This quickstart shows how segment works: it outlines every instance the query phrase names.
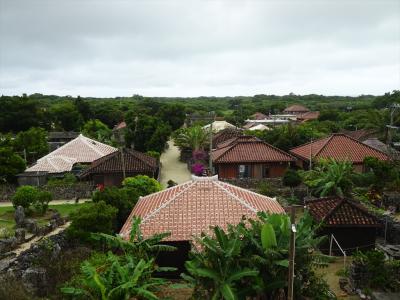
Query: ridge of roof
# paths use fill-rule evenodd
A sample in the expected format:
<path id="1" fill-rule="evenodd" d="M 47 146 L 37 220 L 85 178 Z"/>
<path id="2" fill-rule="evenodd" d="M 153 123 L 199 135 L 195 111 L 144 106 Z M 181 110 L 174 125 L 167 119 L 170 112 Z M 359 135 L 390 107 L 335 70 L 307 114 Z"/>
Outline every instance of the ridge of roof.
<path id="1" fill-rule="evenodd" d="M 178 197 L 188 190 L 191 187 L 197 183 L 196 181 L 191 181 L 184 189 L 176 194 L 170 199 L 164 203 L 162 203 L 159 207 L 155 209 L 151 212 L 146 215 L 142 220 L 141 224 L 143 224 L 154 216 L 164 208 L 168 206 L 171 203 Z M 145 201 L 144 200 L 147 196 L 142 198 L 141 197 L 141 201 Z M 154 196 L 156 193 L 148 195 L 149 196 Z M 159 194 L 160 193 L 164 191 L 160 191 Z"/>
<path id="2" fill-rule="evenodd" d="M 361 204 L 356 202 L 351 199 L 347 198 L 348 197 L 341 198 L 337 196 L 331 196 L 329 197 L 324 197 L 316 199 L 305 201 L 306 207 L 310 204 L 312 205 L 316 203 L 328 201 L 332 201 L 333 203 L 333 207 L 322 217 L 320 221 L 325 223 L 326 222 L 332 217 L 335 215 L 336 211 L 337 211 L 345 204 L 347 204 L 364 214 L 371 218 L 372 218 L 378 223 L 377 217 L 375 215 L 368 211 L 368 209 Z"/>
<path id="3" fill-rule="evenodd" d="M 254 143 L 262 144 L 292 159 L 292 160 L 296 160 L 294 156 L 280 149 L 275 147 L 268 143 L 259 139 L 257 140 L 237 141 L 233 142 L 233 143 L 221 148 L 217 148 L 215 151 L 226 149 L 225 151 L 221 151 L 221 154 L 214 158 L 215 163 L 218 159 L 219 159 L 224 155 L 225 155 L 231 151 L 237 146 L 240 144 L 256 144 Z"/>
<path id="4" fill-rule="evenodd" d="M 257 213 L 257 210 L 252 206 L 248 203 L 242 199 L 241 199 L 236 195 L 228 190 L 216 181 L 214 183 L 220 187 L 223 190 L 227 193 L 233 198 L 239 202 L 241 204 L 250 210 L 255 213 Z"/>

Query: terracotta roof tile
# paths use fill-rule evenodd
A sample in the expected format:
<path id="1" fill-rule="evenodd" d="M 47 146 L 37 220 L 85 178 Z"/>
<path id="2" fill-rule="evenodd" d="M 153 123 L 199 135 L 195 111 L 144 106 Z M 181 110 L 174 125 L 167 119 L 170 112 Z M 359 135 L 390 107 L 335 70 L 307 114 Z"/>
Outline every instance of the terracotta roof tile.
<path id="1" fill-rule="evenodd" d="M 368 210 L 358 203 L 348 199 L 344 199 L 333 197 L 328 198 L 322 198 L 306 202 L 306 205 L 310 213 L 316 221 L 323 222 L 325 226 L 332 226 L 330 227 L 339 226 L 380 226 L 380 225 L 375 216 L 368 212 Z"/>
<path id="2" fill-rule="evenodd" d="M 250 116 L 252 118 L 250 119 L 257 120 L 262 120 L 267 118 L 267 115 L 264 114 L 259 112 L 257 112 Z"/>
<path id="3" fill-rule="evenodd" d="M 284 210 L 276 200 L 223 182 L 218 181 L 215 177 L 201 178 L 194 178 L 194 180 L 176 186 L 157 193 L 141 198 L 134 208 L 120 232 L 123 237 L 127 239 L 129 236 L 133 216 L 138 216 L 142 218 L 141 230 L 145 238 L 156 233 L 167 232 L 171 232 L 171 235 L 165 240 L 172 241 L 179 241 L 192 240 L 193 236 L 198 236 L 203 232 L 209 232 L 211 226 L 220 226 L 226 229 L 228 224 L 238 224 L 243 216 L 255 218 L 258 211 L 264 211 L 272 213 L 284 213 Z"/>
<path id="4" fill-rule="evenodd" d="M 313 158 L 332 158 L 336 160 L 348 160 L 354 163 L 362 163 L 365 157 L 375 157 L 381 160 L 388 160 L 389 158 L 386 154 L 360 142 L 344 134 L 333 134 L 331 136 L 317 140 L 311 143 L 305 144 L 290 150 L 290 153 L 304 160 L 309 160 L 311 154 Z"/>
<path id="5" fill-rule="evenodd" d="M 303 121 L 314 120 L 319 118 L 320 112 L 318 111 L 308 111 L 310 112 L 303 113 L 297 117 L 298 119 Z"/>
<path id="6" fill-rule="evenodd" d="M 243 141 L 233 142 L 222 148 L 219 148 L 211 152 L 211 156 L 214 163 L 230 163 L 253 162 L 287 162 L 296 160 L 291 155 L 262 141 L 248 141 Z"/>
<path id="7" fill-rule="evenodd" d="M 132 149 L 122 149 L 125 167 L 125 172 L 154 172 L 158 169 L 158 164 L 156 159 L 146 154 L 136 151 Z M 116 172 L 118 173 L 122 172 L 122 168 L 121 151 L 117 151 L 105 156 L 100 158 L 93 162 L 92 162 L 91 166 L 82 173 L 81 177 L 85 177 L 91 174 L 98 173 L 112 173 Z"/>
<path id="8" fill-rule="evenodd" d="M 358 130 L 351 131 L 349 130 L 343 130 L 339 133 L 342 133 L 353 138 L 354 139 L 361 141 L 363 141 L 369 138 L 376 136 L 376 131 L 375 131 L 371 129 L 360 129 Z"/>
<path id="9" fill-rule="evenodd" d="M 288 107 L 283 111 L 285 112 L 309 112 L 310 110 L 304 106 L 302 105 L 295 104 L 293 105 L 292 105 Z"/>
<path id="10" fill-rule="evenodd" d="M 235 137 L 243 135 L 243 133 L 241 130 L 234 128 L 227 128 L 221 131 L 220 131 L 214 135 L 212 141 L 213 147 L 215 147 L 220 143 L 225 141 L 233 137 Z"/>

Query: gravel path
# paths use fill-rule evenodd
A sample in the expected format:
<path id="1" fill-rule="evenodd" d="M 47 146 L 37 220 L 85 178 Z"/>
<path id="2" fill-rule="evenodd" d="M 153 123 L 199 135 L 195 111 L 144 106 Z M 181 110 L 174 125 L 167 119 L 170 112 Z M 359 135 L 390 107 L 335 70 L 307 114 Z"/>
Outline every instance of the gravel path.
<path id="1" fill-rule="evenodd" d="M 167 181 L 172 180 L 178 183 L 182 183 L 191 180 L 191 175 L 188 169 L 187 170 L 187 165 L 179 160 L 180 152 L 178 148 L 174 145 L 172 140 L 168 141 L 169 148 L 161 155 L 160 160 L 162 165 L 161 168 L 161 176 L 160 180 L 163 185 L 167 187 Z"/>

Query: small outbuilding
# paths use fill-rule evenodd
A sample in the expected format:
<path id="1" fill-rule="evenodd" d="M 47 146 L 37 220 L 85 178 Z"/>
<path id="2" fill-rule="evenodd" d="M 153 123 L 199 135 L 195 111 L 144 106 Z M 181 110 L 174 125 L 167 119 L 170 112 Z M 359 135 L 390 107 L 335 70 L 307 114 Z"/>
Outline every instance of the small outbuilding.
<path id="1" fill-rule="evenodd" d="M 223 229 L 227 229 L 228 224 L 238 224 L 244 216 L 256 218 L 257 212 L 284 213 L 284 209 L 275 199 L 252 192 L 227 183 L 219 181 L 217 176 L 209 177 L 199 177 L 193 176 L 192 180 L 167 189 L 141 198 L 136 205 L 120 231 L 120 235 L 125 239 L 129 239 L 133 216 L 141 217 L 140 229 L 145 238 L 159 233 L 168 232 L 172 234 L 165 239 L 165 243 L 178 247 L 177 252 L 168 252 L 158 257 L 159 265 L 173 266 L 178 268 L 177 275 L 184 270 L 184 263 L 188 258 L 188 253 L 191 247 L 191 241 L 200 236 L 202 232 L 211 233 L 210 226 L 219 226 Z"/>
<path id="2" fill-rule="evenodd" d="M 314 200 L 306 201 L 306 205 L 307 209 L 316 222 L 322 225 L 319 231 L 319 235 L 327 236 L 328 238 L 320 247 L 324 253 L 329 253 L 331 235 L 333 235 L 341 247 L 348 255 L 357 250 L 368 250 L 374 248 L 377 234 L 377 229 L 381 226 L 376 217 L 372 214 L 363 206 L 359 203 L 350 199 L 334 197 L 328 197 Z M 337 244 L 333 243 L 333 251 L 339 254 Z"/>
<path id="3" fill-rule="evenodd" d="M 159 172 L 159 163 L 157 159 L 146 154 L 130 149 L 125 148 L 100 158 L 92 162 L 91 166 L 84 170 L 80 177 L 81 179 L 93 181 L 95 185 L 100 184 L 106 186 L 121 186 L 124 177 L 130 177 L 138 175 L 145 175 L 157 179 Z"/>

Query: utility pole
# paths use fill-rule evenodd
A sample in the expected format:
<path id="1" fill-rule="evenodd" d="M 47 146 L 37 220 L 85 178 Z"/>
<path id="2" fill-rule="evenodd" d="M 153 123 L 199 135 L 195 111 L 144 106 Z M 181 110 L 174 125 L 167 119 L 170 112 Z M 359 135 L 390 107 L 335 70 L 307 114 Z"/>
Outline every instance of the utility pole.
<path id="1" fill-rule="evenodd" d="M 289 250 L 289 263 L 288 284 L 288 295 L 287 299 L 289 300 L 293 300 L 294 298 L 294 280 L 295 248 L 296 230 L 295 221 L 296 211 L 296 207 L 297 206 L 293 205 L 290 208 L 290 218 L 291 226 L 290 230 L 291 230 Z"/>
<path id="2" fill-rule="evenodd" d="M 386 126 L 387 128 L 387 145 L 389 153 L 390 156 L 392 153 L 391 149 L 392 137 L 392 129 L 399 129 L 399 127 L 393 126 L 394 120 L 394 115 L 397 109 L 400 109 L 400 104 L 395 103 L 391 105 L 390 122 L 390 124 Z"/>
<path id="3" fill-rule="evenodd" d="M 213 115 L 212 121 L 210 125 L 210 138 L 209 155 L 209 169 L 212 176 L 213 174 L 213 167 L 211 153 L 212 153 L 212 149 L 213 133 L 213 123 L 215 120 L 215 115 L 214 111 L 213 111 L 209 113 Z"/>

